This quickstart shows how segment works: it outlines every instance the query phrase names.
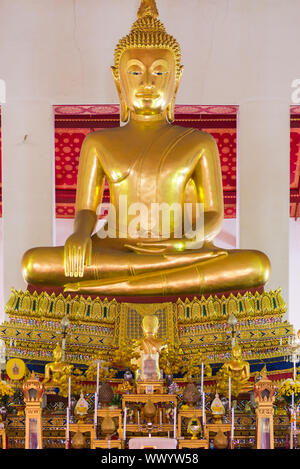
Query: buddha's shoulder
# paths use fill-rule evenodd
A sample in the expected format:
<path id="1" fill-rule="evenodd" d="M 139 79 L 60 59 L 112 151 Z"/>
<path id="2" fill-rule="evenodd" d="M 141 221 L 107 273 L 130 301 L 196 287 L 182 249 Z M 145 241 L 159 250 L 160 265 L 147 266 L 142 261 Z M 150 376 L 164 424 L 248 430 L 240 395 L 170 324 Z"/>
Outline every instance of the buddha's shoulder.
<path id="1" fill-rule="evenodd" d="M 89 133 L 85 138 L 86 141 L 97 141 L 101 142 L 101 140 L 104 140 L 108 138 L 111 138 L 116 135 L 120 135 L 122 132 L 122 127 L 114 127 L 112 128 L 100 129 Z"/>
<path id="2" fill-rule="evenodd" d="M 186 127 L 175 125 L 173 125 L 174 130 L 178 133 L 178 136 L 182 136 L 182 137 L 193 141 L 202 145 L 206 145 L 215 144 L 215 140 L 213 136 L 209 133 L 195 128 Z"/>

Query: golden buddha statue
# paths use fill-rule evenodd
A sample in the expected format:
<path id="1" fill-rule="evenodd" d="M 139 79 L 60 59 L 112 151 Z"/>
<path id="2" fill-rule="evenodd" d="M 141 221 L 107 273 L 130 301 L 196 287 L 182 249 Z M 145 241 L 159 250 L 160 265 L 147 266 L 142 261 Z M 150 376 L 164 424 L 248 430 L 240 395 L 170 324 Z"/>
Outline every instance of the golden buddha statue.
<path id="1" fill-rule="evenodd" d="M 122 127 L 91 132 L 85 139 L 81 149 L 76 199 L 76 213 L 73 232 L 63 247 L 37 247 L 26 252 L 22 261 L 22 270 L 25 279 L 29 284 L 64 287 L 64 291 L 106 296 L 162 296 L 199 294 L 252 288 L 264 285 L 270 276 L 270 261 L 262 252 L 251 250 L 223 250 L 212 243 L 221 228 L 223 217 L 222 179 L 217 145 L 213 137 L 205 132 L 173 125 L 175 100 L 183 70 L 179 43 L 166 31 L 158 16 L 155 0 L 142 0 L 137 19 L 128 35 L 119 41 L 115 51 L 115 63 L 111 70 L 120 99 Z M 108 182 L 111 202 L 110 213 L 116 224 L 107 224 L 94 235 L 106 177 Z M 197 229 L 184 230 L 183 217 L 175 217 L 172 207 L 180 207 L 182 212 L 187 204 L 194 209 L 190 213 L 190 224 Z M 149 217 L 158 208 L 170 208 L 169 220 Z M 197 215 L 197 207 L 202 207 L 202 218 Z M 202 223 L 200 229 L 196 221 L 201 219 Z"/>
<path id="2" fill-rule="evenodd" d="M 232 348 L 232 356 L 230 361 L 224 363 L 224 364 L 217 374 L 217 386 L 218 392 L 228 397 L 229 389 L 229 377 L 231 377 L 231 392 L 232 396 L 237 398 L 240 393 L 249 391 L 253 387 L 249 384 L 250 372 L 250 367 L 249 363 L 242 358 L 242 351 L 240 346 L 237 341 Z"/>
<path id="3" fill-rule="evenodd" d="M 59 343 L 58 343 L 53 352 L 54 362 L 47 363 L 45 367 L 45 376 L 43 382 L 46 388 L 59 388 L 61 396 L 67 396 L 68 390 L 68 380 L 71 375 L 71 373 L 74 366 L 62 361 L 63 353 L 62 349 Z"/>
<path id="4" fill-rule="evenodd" d="M 163 342 L 156 338 L 159 326 L 159 321 L 157 316 L 153 315 L 147 315 L 143 317 L 142 324 L 142 328 L 144 335 L 142 338 L 137 341 L 135 351 L 139 355 L 139 359 L 133 359 L 132 363 L 137 365 L 137 376 L 140 373 L 142 380 L 149 379 L 156 380 L 160 380 L 159 356 L 159 352 L 164 346 Z"/>

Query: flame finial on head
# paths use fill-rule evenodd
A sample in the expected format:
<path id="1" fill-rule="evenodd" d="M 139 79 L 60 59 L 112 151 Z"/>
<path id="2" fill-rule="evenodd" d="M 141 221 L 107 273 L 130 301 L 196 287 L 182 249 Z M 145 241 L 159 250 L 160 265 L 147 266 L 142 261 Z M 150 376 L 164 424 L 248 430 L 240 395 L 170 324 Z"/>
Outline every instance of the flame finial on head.
<path id="1" fill-rule="evenodd" d="M 137 16 L 140 18 L 144 16 L 149 16 L 147 15 L 157 18 L 158 16 L 158 11 L 155 0 L 141 0 L 141 4 L 139 8 Z"/>

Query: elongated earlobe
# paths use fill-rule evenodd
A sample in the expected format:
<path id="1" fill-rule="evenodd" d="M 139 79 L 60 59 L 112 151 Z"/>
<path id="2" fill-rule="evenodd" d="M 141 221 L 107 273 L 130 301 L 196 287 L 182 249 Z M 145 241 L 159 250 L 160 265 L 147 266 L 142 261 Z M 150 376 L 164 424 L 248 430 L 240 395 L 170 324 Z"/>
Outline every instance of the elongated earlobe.
<path id="1" fill-rule="evenodd" d="M 122 97 L 120 95 L 120 120 L 124 123 L 126 123 L 128 121 L 129 117 L 129 110 L 127 105 Z"/>
<path id="2" fill-rule="evenodd" d="M 129 110 L 127 105 L 122 97 L 121 89 L 120 85 L 118 69 L 112 65 L 111 69 L 113 76 L 116 88 L 119 96 L 120 104 L 120 118 L 121 122 L 125 123 L 128 121 L 129 117 Z"/>
<path id="3" fill-rule="evenodd" d="M 167 119 L 169 123 L 170 123 L 174 122 L 175 118 L 175 95 L 171 102 L 168 106 L 166 112 Z"/>

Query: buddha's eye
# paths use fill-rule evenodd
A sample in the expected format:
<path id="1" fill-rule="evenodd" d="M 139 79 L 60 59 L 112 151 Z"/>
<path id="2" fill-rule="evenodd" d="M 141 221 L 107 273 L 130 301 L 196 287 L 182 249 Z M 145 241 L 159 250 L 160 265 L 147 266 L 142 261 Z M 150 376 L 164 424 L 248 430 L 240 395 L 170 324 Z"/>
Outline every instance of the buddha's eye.
<path id="1" fill-rule="evenodd" d="M 141 75 L 142 73 L 141 71 L 131 70 L 129 70 L 128 73 L 135 76 Z"/>
<path id="2" fill-rule="evenodd" d="M 162 76 L 168 74 L 168 71 L 154 71 L 153 74 L 157 76 Z"/>

